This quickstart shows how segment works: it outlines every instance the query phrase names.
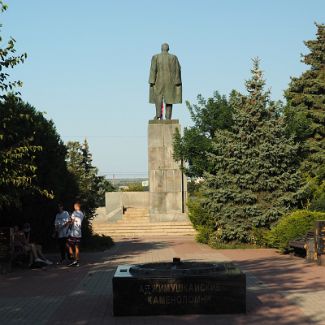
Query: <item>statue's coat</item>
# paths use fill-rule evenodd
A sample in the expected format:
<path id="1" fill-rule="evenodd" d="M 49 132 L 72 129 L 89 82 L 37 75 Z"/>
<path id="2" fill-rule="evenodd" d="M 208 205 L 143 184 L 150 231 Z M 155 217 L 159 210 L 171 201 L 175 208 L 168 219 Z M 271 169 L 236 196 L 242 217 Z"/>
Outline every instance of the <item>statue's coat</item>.
<path id="1" fill-rule="evenodd" d="M 164 98 L 165 104 L 174 104 L 182 102 L 182 89 L 181 72 L 181 68 L 177 57 L 167 52 L 163 52 L 153 56 L 151 62 L 149 81 L 150 87 L 149 102 L 152 103 L 161 102 Z"/>

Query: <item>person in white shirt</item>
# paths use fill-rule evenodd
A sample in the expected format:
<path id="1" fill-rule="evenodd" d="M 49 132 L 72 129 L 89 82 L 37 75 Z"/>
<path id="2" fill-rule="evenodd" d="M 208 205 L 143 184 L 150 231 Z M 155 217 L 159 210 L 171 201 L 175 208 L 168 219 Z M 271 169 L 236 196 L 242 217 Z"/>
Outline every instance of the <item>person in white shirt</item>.
<path id="1" fill-rule="evenodd" d="M 60 254 L 60 259 L 59 263 L 62 264 L 65 260 L 68 252 L 67 251 L 67 238 L 69 234 L 68 231 L 69 223 L 69 219 L 70 217 L 68 212 L 64 210 L 64 208 L 62 204 L 61 203 L 57 206 L 59 211 L 56 215 L 54 224 L 58 239 Z"/>
<path id="2" fill-rule="evenodd" d="M 81 239 L 82 235 L 81 228 L 84 215 L 81 210 L 80 202 L 76 202 L 74 205 L 74 209 L 75 209 L 71 216 L 69 220 L 69 235 L 68 239 L 69 251 L 70 257 L 74 258 L 73 259 L 73 261 L 67 266 L 79 266 L 80 244 Z"/>

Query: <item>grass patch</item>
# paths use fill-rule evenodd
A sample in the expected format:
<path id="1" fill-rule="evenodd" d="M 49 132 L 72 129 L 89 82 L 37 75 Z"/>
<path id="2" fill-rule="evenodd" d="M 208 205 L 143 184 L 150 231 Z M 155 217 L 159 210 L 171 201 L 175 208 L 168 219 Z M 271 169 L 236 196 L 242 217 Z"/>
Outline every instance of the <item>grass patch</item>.
<path id="1" fill-rule="evenodd" d="M 263 246 L 259 246 L 255 244 L 248 243 L 230 242 L 224 243 L 226 242 L 211 241 L 208 243 L 210 247 L 217 249 L 254 249 L 263 248 Z"/>

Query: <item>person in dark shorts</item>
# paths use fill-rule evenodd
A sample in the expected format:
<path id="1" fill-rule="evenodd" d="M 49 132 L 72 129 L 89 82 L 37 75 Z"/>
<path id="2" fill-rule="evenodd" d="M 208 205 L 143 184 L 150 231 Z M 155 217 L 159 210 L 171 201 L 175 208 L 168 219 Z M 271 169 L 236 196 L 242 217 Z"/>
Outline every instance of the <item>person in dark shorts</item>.
<path id="1" fill-rule="evenodd" d="M 63 204 L 60 203 L 58 206 L 58 212 L 56 215 L 54 224 L 57 235 L 58 243 L 59 244 L 60 258 L 58 264 L 63 264 L 65 260 L 68 253 L 67 246 L 67 238 L 69 234 L 68 232 L 69 230 L 69 219 L 70 217 L 68 212 L 64 210 Z"/>
<path id="2" fill-rule="evenodd" d="M 79 266 L 80 248 L 80 243 L 82 235 L 81 231 L 81 227 L 84 216 L 83 212 L 81 210 L 81 206 L 79 202 L 74 203 L 74 211 L 71 215 L 70 219 L 69 220 L 69 232 L 68 243 L 70 258 L 72 258 L 72 262 L 67 266 Z"/>

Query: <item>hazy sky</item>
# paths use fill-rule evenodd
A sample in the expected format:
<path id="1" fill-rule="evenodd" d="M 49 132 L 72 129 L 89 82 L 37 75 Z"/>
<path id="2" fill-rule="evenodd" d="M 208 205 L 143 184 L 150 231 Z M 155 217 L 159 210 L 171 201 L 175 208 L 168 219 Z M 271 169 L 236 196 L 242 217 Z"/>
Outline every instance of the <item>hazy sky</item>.
<path id="1" fill-rule="evenodd" d="M 287 86 L 291 76 L 298 76 L 307 68 L 300 61 L 300 54 L 308 52 L 302 41 L 316 38 L 314 22 L 325 23 L 325 0 L 164 0 L 91 0 L 6 0 L 9 10 L 1 15 L 2 32 L 7 38 L 10 34 L 16 39 L 18 52 L 27 52 L 28 60 L 10 73 L 23 81 L 22 97 L 54 121 L 58 131 L 64 141 L 75 140 L 82 141 L 86 137 L 89 142 L 95 165 L 99 168 L 100 173 L 112 177 L 147 176 L 147 123 L 154 115 L 154 106 L 148 103 L 148 78 L 151 56 L 159 52 L 162 42 L 169 42 L 170 52 L 177 55 L 182 66 L 183 100 L 194 102 L 199 92 L 205 97 L 211 96 L 215 90 L 227 95 L 233 88 L 244 92 L 244 81 L 250 77 L 251 58 L 260 56 L 268 87 L 272 87 L 272 99 L 282 99 L 283 91 Z M 173 117 L 179 119 L 182 126 L 191 125 L 189 114 L 184 103 L 174 106 Z"/>

